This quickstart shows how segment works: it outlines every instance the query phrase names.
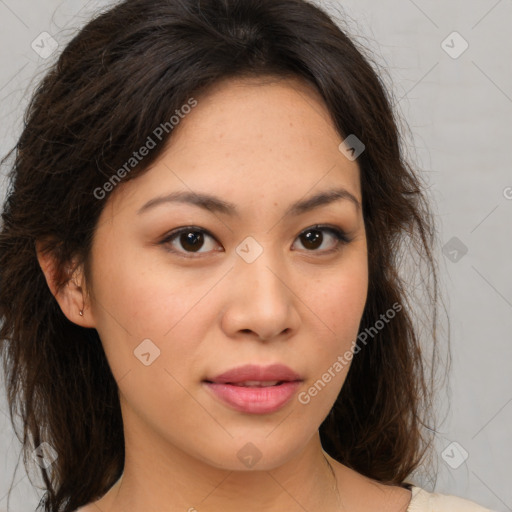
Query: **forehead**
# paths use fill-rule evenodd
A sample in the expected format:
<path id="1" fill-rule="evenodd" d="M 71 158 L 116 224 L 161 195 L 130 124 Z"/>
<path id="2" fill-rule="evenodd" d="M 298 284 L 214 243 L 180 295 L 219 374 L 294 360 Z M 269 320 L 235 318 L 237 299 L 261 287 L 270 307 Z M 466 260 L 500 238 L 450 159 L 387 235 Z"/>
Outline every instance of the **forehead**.
<path id="1" fill-rule="evenodd" d="M 319 93 L 309 84 L 294 78 L 257 77 L 225 80 L 195 98 L 197 105 L 182 119 L 170 138 L 164 151 L 147 172 L 127 183 L 130 194 L 138 207 L 153 196 L 178 190 L 204 192 L 224 190 L 225 196 L 231 193 L 233 202 L 246 202 L 255 198 L 259 194 L 269 196 L 268 189 L 272 187 L 275 200 L 283 201 L 284 196 L 296 199 L 308 193 L 342 185 L 360 200 L 359 168 L 356 162 L 348 160 L 338 149 L 342 139 L 336 130 L 329 112 Z"/>
<path id="2" fill-rule="evenodd" d="M 320 136 L 336 139 L 338 135 L 327 107 L 318 91 L 306 81 L 293 77 L 262 76 L 226 79 L 214 85 L 197 97 L 198 105 L 191 114 L 187 116 L 174 133 L 170 143 L 176 146 L 182 137 L 190 136 L 192 131 L 196 134 L 207 135 L 219 144 L 226 135 L 239 135 L 238 139 L 244 138 L 249 144 L 253 138 L 269 133 L 281 136 L 274 141 L 282 143 L 283 137 L 289 134 L 296 137 L 300 134 L 308 134 L 310 139 Z"/>

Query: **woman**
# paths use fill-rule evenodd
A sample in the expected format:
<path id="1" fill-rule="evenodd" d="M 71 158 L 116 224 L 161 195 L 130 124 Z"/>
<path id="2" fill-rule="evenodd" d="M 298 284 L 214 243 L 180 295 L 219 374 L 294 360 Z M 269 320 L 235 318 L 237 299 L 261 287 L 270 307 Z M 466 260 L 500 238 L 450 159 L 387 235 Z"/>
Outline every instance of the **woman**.
<path id="1" fill-rule="evenodd" d="M 433 380 L 428 379 L 413 312 L 412 287 L 398 256 L 409 242 L 430 276 L 422 282 L 435 313 L 437 297 L 436 265 L 432 257 L 435 228 L 419 178 L 402 156 L 398 128 L 387 93 L 368 59 L 324 12 L 303 0 L 125 0 L 88 23 L 66 48 L 34 94 L 16 150 L 0 236 L 0 312 L 5 372 L 11 415 L 18 409 L 23 419 L 22 445 L 39 463 L 47 492 L 39 507 L 46 511 L 298 511 L 486 511 L 466 499 L 432 494 L 406 480 L 424 461 L 431 445 Z M 435 314 L 429 343 L 436 355 Z"/>

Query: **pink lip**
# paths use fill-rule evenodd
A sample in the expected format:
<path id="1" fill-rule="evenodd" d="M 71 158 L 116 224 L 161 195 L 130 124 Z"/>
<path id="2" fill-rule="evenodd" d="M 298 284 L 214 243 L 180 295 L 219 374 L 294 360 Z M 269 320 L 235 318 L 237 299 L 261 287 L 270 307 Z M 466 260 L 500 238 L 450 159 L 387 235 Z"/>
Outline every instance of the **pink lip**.
<path id="1" fill-rule="evenodd" d="M 272 413 L 278 410 L 288 403 L 302 382 L 300 375 L 284 365 L 277 364 L 265 367 L 253 365 L 247 365 L 230 370 L 210 379 L 205 380 L 203 384 L 217 397 L 235 409 L 242 412 L 258 414 Z M 267 387 L 258 387 L 238 386 L 234 384 L 245 381 L 283 381 L 276 385 Z"/>
<path id="2" fill-rule="evenodd" d="M 286 366 L 281 364 L 274 364 L 266 367 L 249 364 L 231 369 L 215 377 L 206 379 L 207 380 L 216 383 L 238 383 L 251 380 L 256 381 L 272 381 L 276 380 L 281 381 L 293 381 L 302 380 L 301 376 Z"/>

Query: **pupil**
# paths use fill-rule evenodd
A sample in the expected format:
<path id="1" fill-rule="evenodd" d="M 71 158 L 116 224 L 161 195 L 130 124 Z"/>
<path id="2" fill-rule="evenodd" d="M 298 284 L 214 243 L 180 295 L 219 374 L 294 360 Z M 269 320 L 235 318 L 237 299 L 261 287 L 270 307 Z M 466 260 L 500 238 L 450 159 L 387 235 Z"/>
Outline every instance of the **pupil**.
<path id="1" fill-rule="evenodd" d="M 314 244 L 319 240 L 321 241 L 322 236 L 320 231 L 316 230 L 311 230 L 304 235 L 305 238 L 307 243 L 305 245 L 307 248 L 308 244 L 312 244 L 314 246 L 308 248 L 315 248 L 319 245 Z"/>
<path id="2" fill-rule="evenodd" d="M 202 234 L 197 232 L 189 232 L 181 235 L 181 241 L 182 245 L 185 249 L 194 251 L 202 247 L 202 245 L 204 242 Z M 318 240 L 321 246 L 322 236 L 320 231 L 316 230 L 311 230 L 303 235 L 306 241 L 305 246 L 311 249 L 318 247 Z"/>
<path id="3" fill-rule="evenodd" d="M 202 245 L 203 239 L 202 234 L 194 232 L 189 232 L 182 235 L 181 239 L 182 245 L 185 249 L 192 249 L 190 250 L 199 249 Z"/>

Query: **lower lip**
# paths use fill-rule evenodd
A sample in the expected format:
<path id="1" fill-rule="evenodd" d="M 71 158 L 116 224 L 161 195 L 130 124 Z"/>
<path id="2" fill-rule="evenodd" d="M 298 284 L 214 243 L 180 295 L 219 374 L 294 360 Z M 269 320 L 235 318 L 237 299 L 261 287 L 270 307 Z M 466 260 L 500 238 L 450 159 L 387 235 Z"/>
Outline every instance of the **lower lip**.
<path id="1" fill-rule="evenodd" d="M 278 410 L 288 403 L 297 390 L 302 381 L 293 381 L 291 382 L 285 382 L 279 385 L 264 387 L 246 387 L 227 384 L 203 382 L 217 397 L 238 411 L 247 413 L 260 414 L 272 413 Z"/>

